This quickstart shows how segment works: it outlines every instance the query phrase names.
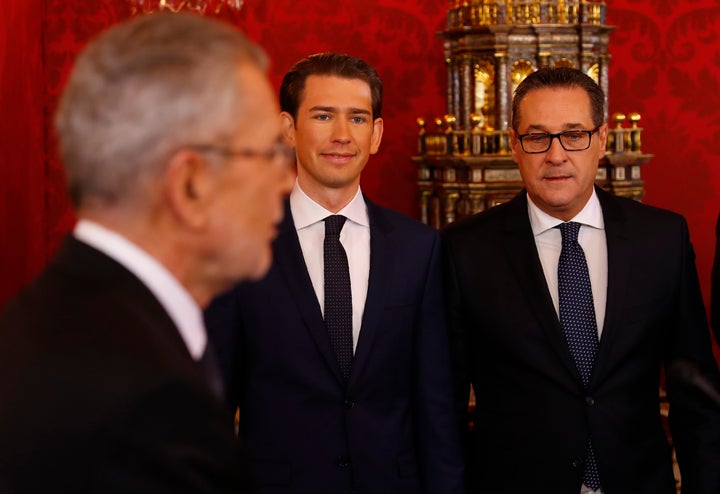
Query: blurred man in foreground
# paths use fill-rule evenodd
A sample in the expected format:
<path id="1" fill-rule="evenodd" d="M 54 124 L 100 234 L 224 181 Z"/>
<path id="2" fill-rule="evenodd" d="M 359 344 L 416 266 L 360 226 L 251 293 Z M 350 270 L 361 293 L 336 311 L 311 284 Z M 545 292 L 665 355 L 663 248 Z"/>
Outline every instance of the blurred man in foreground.
<path id="1" fill-rule="evenodd" d="M 272 262 L 270 245 L 283 214 L 282 199 L 292 184 L 287 149 L 280 144 L 279 107 L 265 74 L 266 56 L 233 27 L 192 15 L 160 14 L 140 18 L 114 28 L 92 41 L 78 59 L 62 97 L 55 119 L 70 191 L 79 221 L 43 274 L 6 307 L 0 316 L 0 492 L 197 493 L 239 492 L 241 483 L 233 434 L 203 324 L 202 309 L 212 297 L 239 280 L 263 277 Z"/>

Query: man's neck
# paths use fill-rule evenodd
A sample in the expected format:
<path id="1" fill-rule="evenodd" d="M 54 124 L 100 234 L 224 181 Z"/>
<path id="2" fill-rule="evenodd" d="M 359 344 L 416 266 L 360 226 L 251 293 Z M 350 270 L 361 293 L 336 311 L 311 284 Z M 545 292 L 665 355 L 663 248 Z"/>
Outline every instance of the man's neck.
<path id="1" fill-rule="evenodd" d="M 315 202 L 331 212 L 336 213 L 349 204 L 354 198 L 358 191 L 359 183 L 354 183 L 351 185 L 339 188 L 321 187 L 314 187 L 311 185 L 304 184 L 302 180 L 298 180 L 298 184 L 304 193 Z"/>

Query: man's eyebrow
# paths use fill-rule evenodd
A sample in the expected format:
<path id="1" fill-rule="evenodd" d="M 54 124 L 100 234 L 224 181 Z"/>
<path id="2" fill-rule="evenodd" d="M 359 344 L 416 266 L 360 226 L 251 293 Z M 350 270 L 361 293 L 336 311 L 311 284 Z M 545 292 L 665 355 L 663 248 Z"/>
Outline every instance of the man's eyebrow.
<path id="1" fill-rule="evenodd" d="M 322 112 L 337 113 L 341 110 L 335 107 L 317 105 L 309 109 L 309 112 Z M 371 111 L 363 108 L 349 108 L 348 111 L 352 114 L 357 114 L 372 115 Z"/>
<path id="2" fill-rule="evenodd" d="M 325 106 L 318 106 L 320 105 L 312 107 L 308 110 L 311 112 L 317 111 L 330 112 L 335 112 L 337 108 Z"/>
<path id="3" fill-rule="evenodd" d="M 567 131 L 578 130 L 585 130 L 586 126 L 581 123 L 566 123 L 561 127 L 565 130 L 561 130 L 561 132 Z M 535 131 L 536 132 L 550 133 L 546 126 L 542 124 L 532 124 L 528 126 L 528 131 L 531 132 Z"/>
<path id="4" fill-rule="evenodd" d="M 371 115 L 371 111 L 366 109 L 360 108 L 351 108 L 350 111 L 353 114 L 360 114 Z"/>

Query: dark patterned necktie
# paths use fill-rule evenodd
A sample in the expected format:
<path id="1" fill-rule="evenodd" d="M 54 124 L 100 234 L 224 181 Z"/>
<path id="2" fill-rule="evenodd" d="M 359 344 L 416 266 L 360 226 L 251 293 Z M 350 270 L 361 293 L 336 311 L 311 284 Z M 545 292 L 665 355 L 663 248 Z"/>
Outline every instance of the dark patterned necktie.
<path id="1" fill-rule="evenodd" d="M 586 258 L 582 249 L 577 240 L 581 223 L 567 222 L 559 225 L 562 236 L 562 248 L 558 265 L 558 280 L 560 321 L 569 349 L 582 380 L 583 385 L 587 390 L 599 347 L 593 298 Z M 598 489 L 600 483 L 597 465 L 591 438 L 588 436 L 586 448 L 586 459 L 583 477 L 584 484 L 594 490 Z"/>
<path id="2" fill-rule="evenodd" d="M 324 318 L 331 345 L 336 355 L 344 381 L 348 380 L 351 368 L 353 352 L 352 329 L 352 300 L 349 270 L 347 257 L 339 238 L 341 230 L 345 222 L 346 218 L 340 215 L 335 215 L 325 218 L 324 260 Z"/>

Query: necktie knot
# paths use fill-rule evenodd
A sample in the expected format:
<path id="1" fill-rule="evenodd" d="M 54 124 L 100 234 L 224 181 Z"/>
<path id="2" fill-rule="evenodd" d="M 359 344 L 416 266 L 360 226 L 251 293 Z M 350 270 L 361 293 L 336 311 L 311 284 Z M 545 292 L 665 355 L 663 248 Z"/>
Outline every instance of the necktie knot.
<path id="1" fill-rule="evenodd" d="M 339 236 L 344 224 L 346 220 L 346 217 L 341 215 L 332 215 L 325 218 L 325 229 L 326 235 L 332 235 Z"/>
<path id="2" fill-rule="evenodd" d="M 563 247 L 572 247 L 577 243 L 579 231 L 580 230 L 581 224 L 577 222 L 565 222 L 558 225 L 561 232 L 562 238 L 562 243 Z"/>

